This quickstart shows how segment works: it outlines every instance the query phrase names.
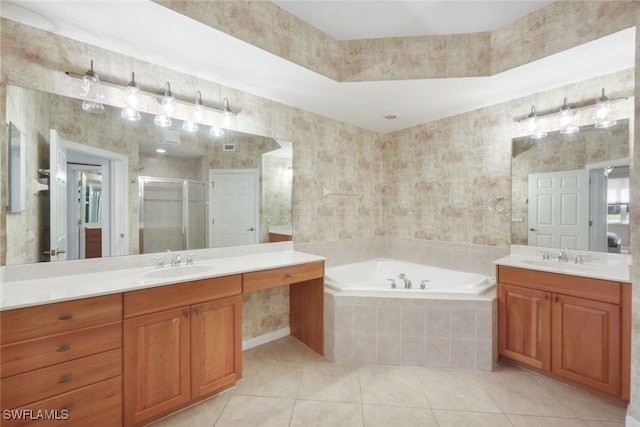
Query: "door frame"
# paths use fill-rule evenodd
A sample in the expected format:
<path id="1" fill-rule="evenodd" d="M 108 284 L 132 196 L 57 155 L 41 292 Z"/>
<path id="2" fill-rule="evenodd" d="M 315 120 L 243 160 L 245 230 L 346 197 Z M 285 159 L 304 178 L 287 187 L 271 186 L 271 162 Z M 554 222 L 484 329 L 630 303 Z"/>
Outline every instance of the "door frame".
<path id="1" fill-rule="evenodd" d="M 108 175 L 107 182 L 110 194 L 103 193 L 103 212 L 109 225 L 108 239 L 103 238 L 102 249 L 103 257 L 112 256 L 129 255 L 129 200 L 128 177 L 128 156 L 99 148 L 66 140 L 54 129 L 50 129 L 50 133 L 56 132 L 58 142 L 64 149 L 66 153 L 65 163 L 65 171 L 69 162 L 87 157 L 103 159 L 107 163 Z"/>
<path id="2" fill-rule="evenodd" d="M 260 169 L 209 169 L 209 183 L 208 224 L 208 236 L 207 247 L 213 247 L 213 235 L 214 231 L 213 212 L 213 207 L 215 202 L 214 193 L 214 176 L 217 174 L 252 174 L 254 181 L 255 212 L 254 213 L 256 221 L 255 229 L 256 229 L 254 244 L 258 244 L 260 241 L 261 230 L 260 229 L 260 209 L 261 201 L 260 197 L 261 193 L 260 184 Z"/>

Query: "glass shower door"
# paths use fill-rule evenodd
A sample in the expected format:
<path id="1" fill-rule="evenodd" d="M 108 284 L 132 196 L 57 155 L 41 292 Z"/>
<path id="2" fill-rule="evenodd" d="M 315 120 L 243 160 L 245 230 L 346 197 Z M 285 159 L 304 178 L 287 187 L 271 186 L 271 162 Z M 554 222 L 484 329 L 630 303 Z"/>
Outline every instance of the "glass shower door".
<path id="1" fill-rule="evenodd" d="M 186 245 L 185 249 L 201 249 L 206 247 L 206 183 L 191 181 L 186 181 L 185 184 L 186 193 L 185 198 L 186 202 L 185 225 Z"/>
<path id="2" fill-rule="evenodd" d="M 183 231 L 184 218 L 183 197 L 183 180 L 169 180 L 158 178 L 140 177 L 140 253 L 152 253 L 183 250 L 185 245 Z"/>

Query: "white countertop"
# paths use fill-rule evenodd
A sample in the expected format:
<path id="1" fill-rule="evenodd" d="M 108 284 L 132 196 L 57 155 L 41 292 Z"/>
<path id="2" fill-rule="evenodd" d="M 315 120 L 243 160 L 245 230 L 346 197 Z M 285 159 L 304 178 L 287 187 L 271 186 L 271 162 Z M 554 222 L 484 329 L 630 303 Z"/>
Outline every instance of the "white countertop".
<path id="1" fill-rule="evenodd" d="M 568 262 L 558 262 L 555 258 L 560 249 L 542 248 L 534 248 L 523 246 L 513 245 L 509 255 L 492 262 L 498 265 L 564 274 L 614 281 L 630 283 L 630 269 L 631 257 L 627 255 L 568 250 Z M 575 264 L 575 258 L 577 254 L 585 254 L 584 264 Z M 550 255 L 551 260 L 543 260 L 542 254 L 546 250 Z"/>
<path id="2" fill-rule="evenodd" d="M 31 278 L 24 272 L 15 273 L 4 270 L 12 267 L 4 267 L 0 274 L 0 310 L 6 310 L 96 296 L 129 291 L 207 278 L 217 277 L 320 261 L 325 258 L 305 253 L 294 251 L 291 244 L 278 244 L 278 250 L 264 250 L 244 255 L 237 254 L 237 250 L 231 251 L 231 256 L 224 256 L 221 250 L 212 250 L 213 256 L 208 258 L 200 258 L 201 252 L 195 258 L 193 266 L 185 266 L 186 255 L 191 252 L 175 252 L 170 255 L 181 254 L 182 266 L 178 267 L 165 266 L 162 270 L 155 268 L 147 255 L 122 257 L 122 262 L 118 264 L 119 258 L 104 259 L 101 263 L 111 267 L 97 266 L 94 272 L 80 271 L 73 273 L 74 265 L 89 263 L 90 260 L 55 263 L 66 267 L 67 273 L 57 274 L 47 277 L 39 277 Z M 140 267 L 131 267 L 133 257 L 140 257 Z M 39 264 L 33 265 L 31 269 L 48 268 Z M 255 252 L 247 247 L 246 252 Z M 158 275 L 166 275 L 166 277 L 153 277 Z M 164 258 L 170 258 L 168 254 L 164 254 Z"/>

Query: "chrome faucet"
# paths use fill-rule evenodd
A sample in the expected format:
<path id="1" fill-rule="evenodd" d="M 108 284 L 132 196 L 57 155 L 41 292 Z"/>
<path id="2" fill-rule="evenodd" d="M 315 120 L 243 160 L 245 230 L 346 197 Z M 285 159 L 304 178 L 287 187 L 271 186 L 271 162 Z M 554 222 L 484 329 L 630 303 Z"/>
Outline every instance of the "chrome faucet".
<path id="1" fill-rule="evenodd" d="M 398 277 L 404 281 L 404 288 L 406 289 L 410 289 L 412 288 L 411 281 L 404 273 L 401 273 Z"/>
<path id="2" fill-rule="evenodd" d="M 391 287 L 392 289 L 396 289 L 396 285 L 397 286 L 394 278 L 388 278 L 385 280 L 390 281 Z"/>
<path id="3" fill-rule="evenodd" d="M 174 267 L 180 266 L 181 262 L 181 258 L 180 255 L 176 255 L 172 257 L 171 262 L 171 266 Z"/>
<path id="4" fill-rule="evenodd" d="M 187 256 L 186 263 L 187 267 L 189 265 L 193 265 L 193 258 L 197 255 L 195 254 L 190 254 L 188 255 Z"/>
<path id="5" fill-rule="evenodd" d="M 560 262 L 566 262 L 568 261 L 568 257 L 566 252 L 562 251 L 559 251 L 557 255 L 557 261 Z"/>
<path id="6" fill-rule="evenodd" d="M 575 264 L 583 264 L 586 257 L 588 257 L 588 254 L 577 254 L 575 260 Z"/>

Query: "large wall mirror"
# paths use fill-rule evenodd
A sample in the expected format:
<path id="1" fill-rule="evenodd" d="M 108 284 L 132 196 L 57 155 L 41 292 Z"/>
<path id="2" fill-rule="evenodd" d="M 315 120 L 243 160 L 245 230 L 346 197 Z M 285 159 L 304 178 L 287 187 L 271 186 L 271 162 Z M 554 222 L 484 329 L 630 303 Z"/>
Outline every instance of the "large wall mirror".
<path id="1" fill-rule="evenodd" d="M 527 137 L 512 139 L 512 244 L 616 253 L 629 253 L 630 236 L 629 229 L 629 120 L 621 120 L 613 127 L 598 129 L 593 126 L 584 126 L 575 134 L 550 133 L 546 138 L 537 140 Z"/>
<path id="2" fill-rule="evenodd" d="M 290 142 L 227 130 L 212 136 L 209 126 L 201 125 L 195 133 L 182 130 L 182 122 L 174 119 L 171 127 L 156 127 L 153 115 L 142 113 L 139 121 L 133 122 L 121 119 L 121 109 L 106 105 L 103 113 L 95 114 L 82 111 L 81 100 L 14 86 L 6 86 L 7 120 L 20 128 L 25 137 L 26 193 L 24 212 L 7 212 L 7 264 L 17 264 L 219 247 L 291 240 L 292 162 L 292 146 Z"/>

